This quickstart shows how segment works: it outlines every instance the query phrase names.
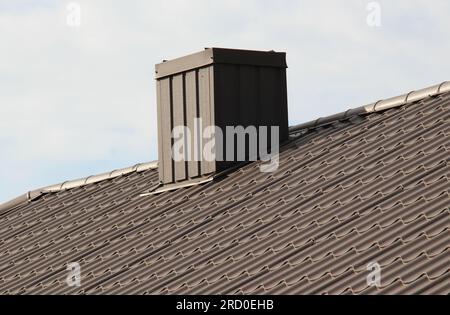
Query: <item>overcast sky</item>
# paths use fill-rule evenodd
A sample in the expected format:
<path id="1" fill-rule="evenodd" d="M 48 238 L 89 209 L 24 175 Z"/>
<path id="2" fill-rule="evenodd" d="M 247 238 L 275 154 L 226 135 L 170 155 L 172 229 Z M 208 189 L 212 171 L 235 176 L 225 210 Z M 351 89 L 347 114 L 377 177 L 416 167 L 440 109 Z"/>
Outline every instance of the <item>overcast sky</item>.
<path id="1" fill-rule="evenodd" d="M 373 26 L 377 5 L 365 0 L 292 1 L 245 0 L 237 1 L 223 0 L 147 1 L 78 0 L 81 13 L 80 27 L 73 18 L 74 8 L 67 5 L 72 1 L 54 0 L 0 0 L 0 203 L 36 188 L 157 159 L 157 147 L 154 66 L 158 62 L 201 50 L 205 47 L 227 47 L 266 50 L 286 51 L 288 58 L 289 115 L 291 124 L 300 123 L 450 79 L 450 18 L 450 0 L 395 0 L 377 1 L 381 9 L 381 26 Z"/>

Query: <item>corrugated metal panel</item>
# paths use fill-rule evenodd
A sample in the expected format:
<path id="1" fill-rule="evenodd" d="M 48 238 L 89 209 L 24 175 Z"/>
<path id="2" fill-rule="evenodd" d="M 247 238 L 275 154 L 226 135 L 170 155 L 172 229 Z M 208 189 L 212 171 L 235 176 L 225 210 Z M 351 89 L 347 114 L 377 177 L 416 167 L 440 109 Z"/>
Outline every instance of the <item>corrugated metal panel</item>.
<path id="1" fill-rule="evenodd" d="M 200 111 L 202 122 L 202 131 L 209 126 L 215 125 L 214 114 L 215 108 L 214 104 L 215 100 L 214 93 L 214 81 L 213 70 L 212 66 L 207 68 L 203 68 L 198 71 L 199 89 L 199 103 Z M 216 171 L 216 166 L 214 160 L 210 154 L 205 151 L 206 155 L 203 157 L 205 158 L 201 163 L 201 175 L 211 174 Z"/>
<path id="2" fill-rule="evenodd" d="M 190 158 L 188 164 L 188 178 L 195 178 L 201 175 L 199 169 L 199 163 L 195 159 L 196 156 L 199 156 L 200 139 L 196 138 L 196 132 L 202 131 L 194 129 L 199 127 L 194 125 L 195 119 L 200 118 L 199 111 L 198 81 L 197 75 L 197 71 L 195 70 L 193 71 L 187 72 L 185 77 L 186 83 L 185 85 L 186 89 L 186 120 L 188 129 L 191 131 L 190 137 L 189 156 Z M 197 135 L 201 135 L 198 132 Z"/>
<path id="3" fill-rule="evenodd" d="M 267 67 L 240 65 L 219 64 L 215 66 L 216 92 L 219 96 L 216 99 L 216 124 L 224 129 L 228 126 L 233 126 L 242 125 L 243 127 L 254 126 L 258 128 L 261 126 L 271 127 L 272 126 L 280 126 L 280 142 L 282 143 L 288 139 L 288 124 L 286 74 L 286 68 Z M 218 165 L 221 170 L 228 168 L 235 164 L 231 162 L 219 162 Z M 270 131 L 269 133 L 267 144 L 270 149 Z M 250 158 L 248 149 L 246 157 Z M 260 142 L 258 140 L 258 151 Z M 264 152 L 267 151 L 265 147 Z"/>
<path id="4" fill-rule="evenodd" d="M 227 140 L 225 131 L 227 126 L 236 126 L 241 124 L 241 108 L 239 93 L 240 88 L 239 81 L 238 65 L 225 65 L 220 64 L 215 66 L 214 70 L 215 80 L 216 106 L 215 107 L 215 117 L 216 125 L 222 129 L 224 138 L 223 143 L 223 158 L 228 161 L 219 161 L 217 163 L 219 171 L 231 167 L 234 163 L 227 160 L 230 160 L 230 153 L 226 149 Z M 235 153 L 232 157 L 233 161 L 236 157 Z M 236 153 L 235 147 L 233 150 Z"/>
<path id="5" fill-rule="evenodd" d="M 211 174 L 232 167 L 239 161 L 235 144 L 234 156 L 228 155 L 225 149 L 226 143 L 226 127 L 251 126 L 258 128 L 262 126 L 279 126 L 281 130 L 280 137 L 280 142 L 287 141 L 288 135 L 286 72 L 285 53 L 245 51 L 213 48 L 199 53 L 163 63 L 156 66 L 157 76 L 158 81 L 170 80 L 173 89 L 169 88 L 171 111 L 161 111 L 162 115 L 171 114 L 172 118 L 160 117 L 163 122 L 172 121 L 171 127 L 180 126 L 188 126 L 191 133 L 191 139 L 194 139 L 194 119 L 198 117 L 202 119 L 201 133 L 208 126 L 218 125 L 223 132 L 223 154 L 218 155 L 230 161 L 226 162 L 213 159 L 211 155 L 207 156 L 200 155 L 203 160 L 199 163 L 194 161 L 174 162 L 168 159 L 169 154 L 164 153 L 160 154 L 161 161 L 160 176 L 163 183 L 168 184 Z M 167 132 L 160 132 L 160 142 L 165 143 L 158 149 L 171 152 L 167 139 L 161 139 L 167 136 Z M 247 146 L 245 161 L 255 157 L 252 153 Z M 193 158 L 193 147 L 191 144 L 190 152 L 189 157 Z M 203 153 L 204 142 L 199 150 Z M 159 95 L 159 102 L 165 101 Z M 165 94 L 167 88 L 163 86 Z M 218 147 L 220 142 L 216 141 Z"/>
<path id="6" fill-rule="evenodd" d="M 172 140 L 171 135 L 173 123 L 172 112 L 172 78 L 164 78 L 166 79 L 159 80 L 157 84 L 159 102 L 157 106 L 160 114 L 158 115 L 159 123 L 159 131 L 158 146 L 160 151 L 158 152 L 159 160 L 159 166 L 160 180 L 164 182 L 170 182 L 174 180 L 173 173 L 173 168 L 171 154 Z"/>
<path id="7" fill-rule="evenodd" d="M 284 128 L 284 126 L 289 126 L 288 109 L 288 96 L 287 79 L 286 68 L 278 68 L 278 74 L 277 81 L 279 85 L 279 90 L 276 90 L 278 94 L 276 98 L 278 101 L 279 106 L 277 107 L 278 111 L 277 122 L 281 125 L 280 132 L 280 139 L 287 141 L 289 138 L 289 128 Z"/>
<path id="8" fill-rule="evenodd" d="M 159 116 L 160 121 L 159 148 L 161 151 L 159 155 L 161 160 L 160 179 L 163 183 L 170 183 L 183 181 L 188 179 L 192 179 L 215 172 L 215 162 L 210 156 L 206 157 L 211 161 L 203 161 L 199 162 L 194 160 L 194 144 L 202 145 L 202 131 L 208 126 L 214 125 L 214 95 L 213 90 L 214 80 L 212 67 L 207 68 L 197 69 L 158 80 L 159 92 L 159 103 L 158 108 L 161 113 Z M 186 143 L 185 149 L 189 150 L 186 161 L 182 162 L 175 162 L 172 158 L 172 149 L 174 141 L 171 134 L 172 129 L 178 126 L 186 126 L 189 128 L 191 141 L 190 145 Z M 198 141 L 194 141 L 195 132 L 194 123 L 197 118 L 201 121 L 202 125 L 198 127 L 198 133 L 199 137 Z M 203 147 L 197 147 L 197 154 L 201 159 L 203 156 Z"/>
<path id="9" fill-rule="evenodd" d="M 181 127 L 186 126 L 185 113 L 186 109 L 185 105 L 185 93 L 184 78 L 185 74 L 180 74 L 172 77 L 172 88 L 173 106 L 172 104 L 173 112 L 173 123 L 172 128 Z M 174 161 L 175 181 L 181 181 L 186 179 L 186 161 Z"/>

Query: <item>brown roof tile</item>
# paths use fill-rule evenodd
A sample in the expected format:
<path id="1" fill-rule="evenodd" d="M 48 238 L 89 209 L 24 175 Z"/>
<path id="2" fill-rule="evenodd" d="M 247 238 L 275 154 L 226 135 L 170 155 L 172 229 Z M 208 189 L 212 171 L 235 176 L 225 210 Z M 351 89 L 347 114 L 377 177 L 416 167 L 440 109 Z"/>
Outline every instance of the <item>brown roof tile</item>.
<path id="1" fill-rule="evenodd" d="M 32 202 L 0 212 L 0 294 L 76 293 L 185 294 L 450 294 L 449 246 L 450 238 L 450 92 L 415 103 L 365 115 L 354 116 L 332 124 L 314 127 L 294 138 L 281 152 L 279 170 L 273 174 L 259 173 L 258 162 L 247 165 L 207 184 L 145 197 L 139 196 L 158 183 L 158 174 L 154 168 L 131 172 L 82 186 L 44 194 Z M 82 269 L 82 287 L 70 289 L 65 282 L 67 274 L 66 267 L 69 262 L 79 262 Z M 381 288 L 369 287 L 366 280 L 369 262 L 377 262 L 382 268 Z"/>

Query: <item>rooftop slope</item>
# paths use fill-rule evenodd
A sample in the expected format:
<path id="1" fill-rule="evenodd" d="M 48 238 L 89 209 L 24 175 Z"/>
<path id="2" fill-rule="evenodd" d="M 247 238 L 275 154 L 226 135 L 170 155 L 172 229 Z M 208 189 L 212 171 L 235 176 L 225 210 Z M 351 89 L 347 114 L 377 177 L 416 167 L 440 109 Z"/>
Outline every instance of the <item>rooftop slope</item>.
<path id="1" fill-rule="evenodd" d="M 98 294 L 109 293 L 144 294 L 386 294 L 401 293 L 450 294 L 450 163 L 450 92 L 415 102 L 415 103 L 365 115 L 356 115 L 328 125 L 297 132 L 297 137 L 282 150 L 279 170 L 272 174 L 262 174 L 255 162 L 210 183 L 152 196 L 140 197 L 141 193 L 158 184 L 158 173 L 154 168 L 138 171 L 84 186 L 41 195 L 37 200 L 0 212 L 0 294 Z M 82 270 L 82 287 L 70 289 L 65 281 L 67 275 L 66 266 L 72 262 L 80 262 Z M 367 264 L 378 262 L 382 268 L 380 288 L 367 286 Z"/>

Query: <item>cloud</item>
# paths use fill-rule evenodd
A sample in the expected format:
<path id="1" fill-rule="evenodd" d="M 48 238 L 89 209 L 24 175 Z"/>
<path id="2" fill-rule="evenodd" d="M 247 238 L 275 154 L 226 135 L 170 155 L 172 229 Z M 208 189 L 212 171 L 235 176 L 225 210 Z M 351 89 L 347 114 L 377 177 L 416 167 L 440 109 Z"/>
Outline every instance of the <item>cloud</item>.
<path id="1" fill-rule="evenodd" d="M 270 1 L 266 0 L 230 1 L 188 0 L 133 1 L 79 0 L 82 11 L 81 28 L 69 28 L 66 23 L 68 1 L 0 1 L 0 146 L 0 200 L 5 200 L 40 185 L 47 185 L 73 177 L 79 177 L 157 158 L 156 115 L 153 69 L 155 63 L 214 46 L 287 51 L 289 66 L 288 72 L 290 119 L 292 124 L 302 122 L 364 104 L 382 97 L 387 97 L 448 79 L 450 64 L 444 62 L 450 51 L 448 12 L 450 8 L 448 1 L 436 0 L 431 4 L 424 0 L 380 1 L 382 9 L 382 28 L 369 28 L 366 23 L 368 1 L 361 0 L 343 1 Z"/>

